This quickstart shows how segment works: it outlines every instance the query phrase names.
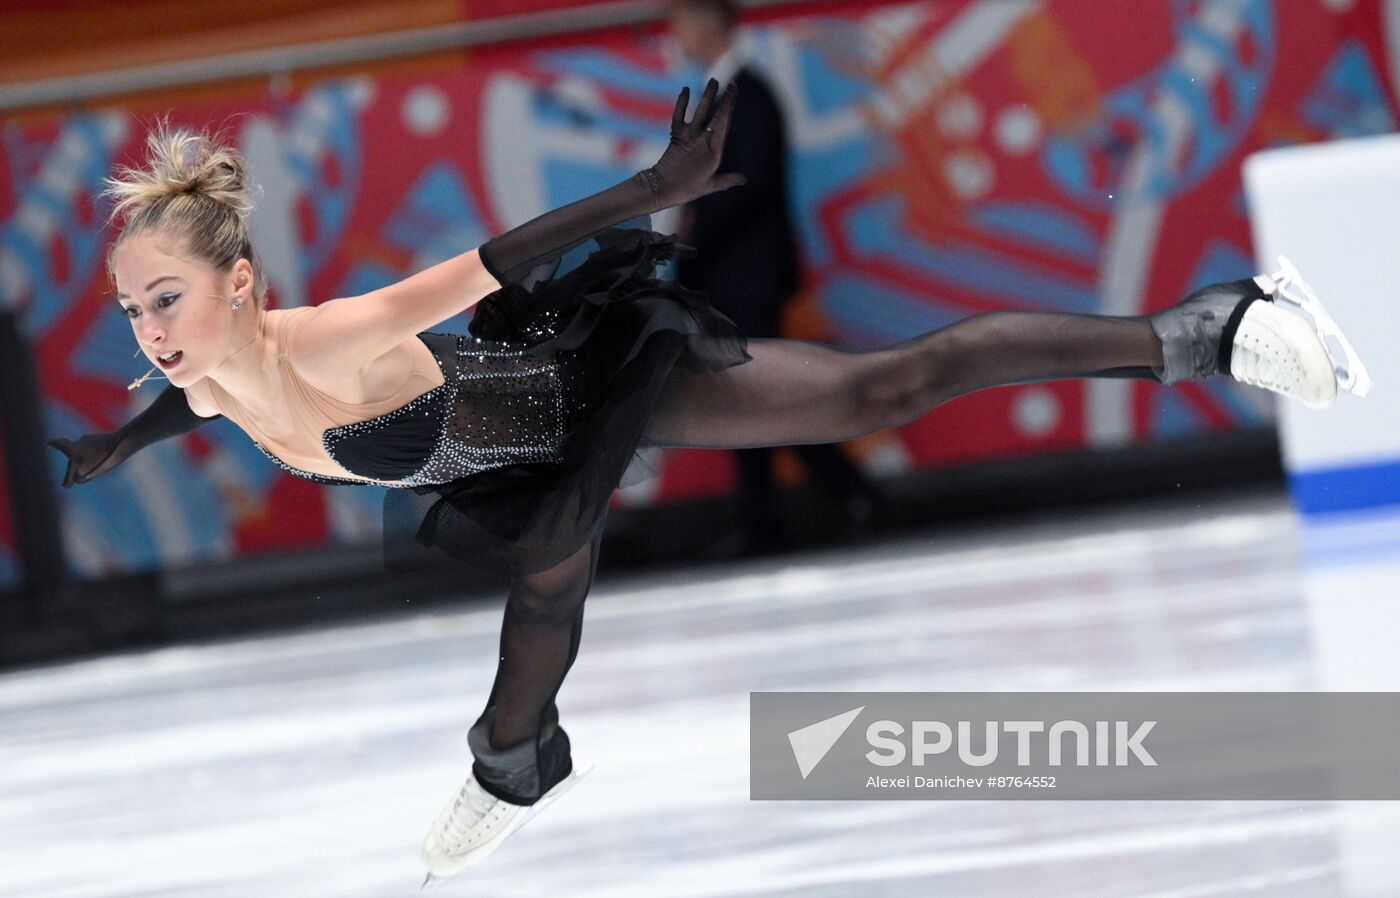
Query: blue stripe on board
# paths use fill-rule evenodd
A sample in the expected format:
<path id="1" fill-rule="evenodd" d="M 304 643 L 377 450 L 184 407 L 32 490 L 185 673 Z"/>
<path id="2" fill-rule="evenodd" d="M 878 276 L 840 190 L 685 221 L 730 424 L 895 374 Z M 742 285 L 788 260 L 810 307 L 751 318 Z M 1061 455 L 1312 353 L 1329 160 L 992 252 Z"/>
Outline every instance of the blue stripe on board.
<path id="1" fill-rule="evenodd" d="M 1305 514 L 1312 514 L 1373 507 L 1400 503 L 1400 460 L 1389 460 L 1384 462 L 1327 469 L 1291 472 L 1288 477 L 1297 508 Z"/>

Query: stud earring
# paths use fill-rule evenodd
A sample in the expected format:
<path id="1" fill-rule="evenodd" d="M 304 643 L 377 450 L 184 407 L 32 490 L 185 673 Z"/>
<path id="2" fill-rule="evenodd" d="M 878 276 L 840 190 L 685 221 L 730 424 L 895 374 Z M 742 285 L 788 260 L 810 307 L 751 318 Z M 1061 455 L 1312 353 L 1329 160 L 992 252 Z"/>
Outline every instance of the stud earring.
<path id="1" fill-rule="evenodd" d="M 242 301 L 242 297 L 236 294 L 235 295 L 233 301 L 230 307 L 235 310 L 241 307 Z"/>

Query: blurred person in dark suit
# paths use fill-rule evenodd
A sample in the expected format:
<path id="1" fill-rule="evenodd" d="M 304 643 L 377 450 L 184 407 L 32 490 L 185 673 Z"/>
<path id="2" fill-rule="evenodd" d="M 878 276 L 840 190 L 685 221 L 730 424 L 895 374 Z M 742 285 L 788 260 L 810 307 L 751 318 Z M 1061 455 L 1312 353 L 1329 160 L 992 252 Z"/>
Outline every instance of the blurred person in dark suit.
<path id="1" fill-rule="evenodd" d="M 782 110 L 766 80 L 748 63 L 736 33 L 736 11 L 730 0 L 674 0 L 669 9 L 669 29 L 686 57 L 722 85 L 732 82 L 737 89 L 732 128 L 722 156 L 722 169 L 746 176 L 747 184 L 698 199 L 684 208 L 679 229 L 681 241 L 697 249 L 696 257 L 679 259 L 679 279 L 688 286 L 708 293 L 713 306 L 732 318 L 747 337 L 779 337 L 782 309 L 800 287 L 799 264 L 787 197 L 786 131 Z M 781 518 L 773 470 L 773 448 L 735 449 L 740 476 L 742 529 L 733 548 L 748 555 L 783 549 L 789 541 Z M 817 485 L 837 502 L 848 533 L 867 526 L 883 504 L 878 492 L 834 444 L 806 444 L 793 447 Z"/>

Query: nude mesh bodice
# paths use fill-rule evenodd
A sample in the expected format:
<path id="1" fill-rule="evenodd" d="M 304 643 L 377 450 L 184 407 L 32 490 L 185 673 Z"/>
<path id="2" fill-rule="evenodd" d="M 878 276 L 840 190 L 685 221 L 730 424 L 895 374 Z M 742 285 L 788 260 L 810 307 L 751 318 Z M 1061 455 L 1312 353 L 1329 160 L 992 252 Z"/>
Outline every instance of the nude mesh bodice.
<path id="1" fill-rule="evenodd" d="M 444 483 L 482 471 L 511 464 L 553 462 L 560 458 L 568 411 L 566 407 L 568 368 L 558 357 L 528 356 L 518 346 L 451 334 L 424 333 L 417 336 L 427 345 L 442 376 L 442 384 L 422 392 L 424 380 L 435 382 L 430 372 L 414 370 L 403 387 L 390 399 L 360 404 L 341 402 L 305 382 L 286 360 L 286 349 L 303 309 L 283 314 L 275 339 L 283 387 L 299 425 L 292 439 L 274 441 L 254 426 L 237 402 L 216 386 L 213 391 L 221 411 L 252 436 L 258 448 L 293 474 L 321 483 L 359 483 L 364 481 L 309 471 L 307 467 L 324 466 L 326 457 L 350 474 L 389 486 L 410 487 Z"/>

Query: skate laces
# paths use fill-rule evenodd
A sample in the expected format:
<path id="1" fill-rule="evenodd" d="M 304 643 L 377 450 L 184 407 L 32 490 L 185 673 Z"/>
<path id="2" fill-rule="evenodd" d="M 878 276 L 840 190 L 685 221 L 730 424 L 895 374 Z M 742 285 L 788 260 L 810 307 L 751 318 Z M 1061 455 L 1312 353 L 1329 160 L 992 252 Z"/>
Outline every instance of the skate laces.
<path id="1" fill-rule="evenodd" d="M 1295 376 L 1290 378 L 1285 375 L 1285 368 L 1279 365 L 1274 357 L 1275 352 L 1261 352 L 1259 346 L 1252 340 L 1236 341 L 1231 354 L 1231 375 L 1234 379 L 1255 386 L 1276 391 L 1292 392 L 1298 385 L 1300 372 L 1294 365 Z"/>
<path id="2" fill-rule="evenodd" d="M 442 823 L 443 834 L 449 836 L 453 842 L 458 842 L 463 838 L 476 826 L 486 819 L 501 802 L 498 798 L 489 794 L 479 786 L 474 777 L 467 780 L 459 791 L 452 811 Z"/>
<path id="3" fill-rule="evenodd" d="M 1357 352 L 1325 309 L 1318 298 L 1287 257 L 1280 255 L 1278 259 L 1280 271 L 1262 277 L 1272 281 L 1274 301 L 1309 320 L 1317 332 L 1332 366 L 1338 388 L 1360 397 L 1366 396 L 1372 382 Z"/>

